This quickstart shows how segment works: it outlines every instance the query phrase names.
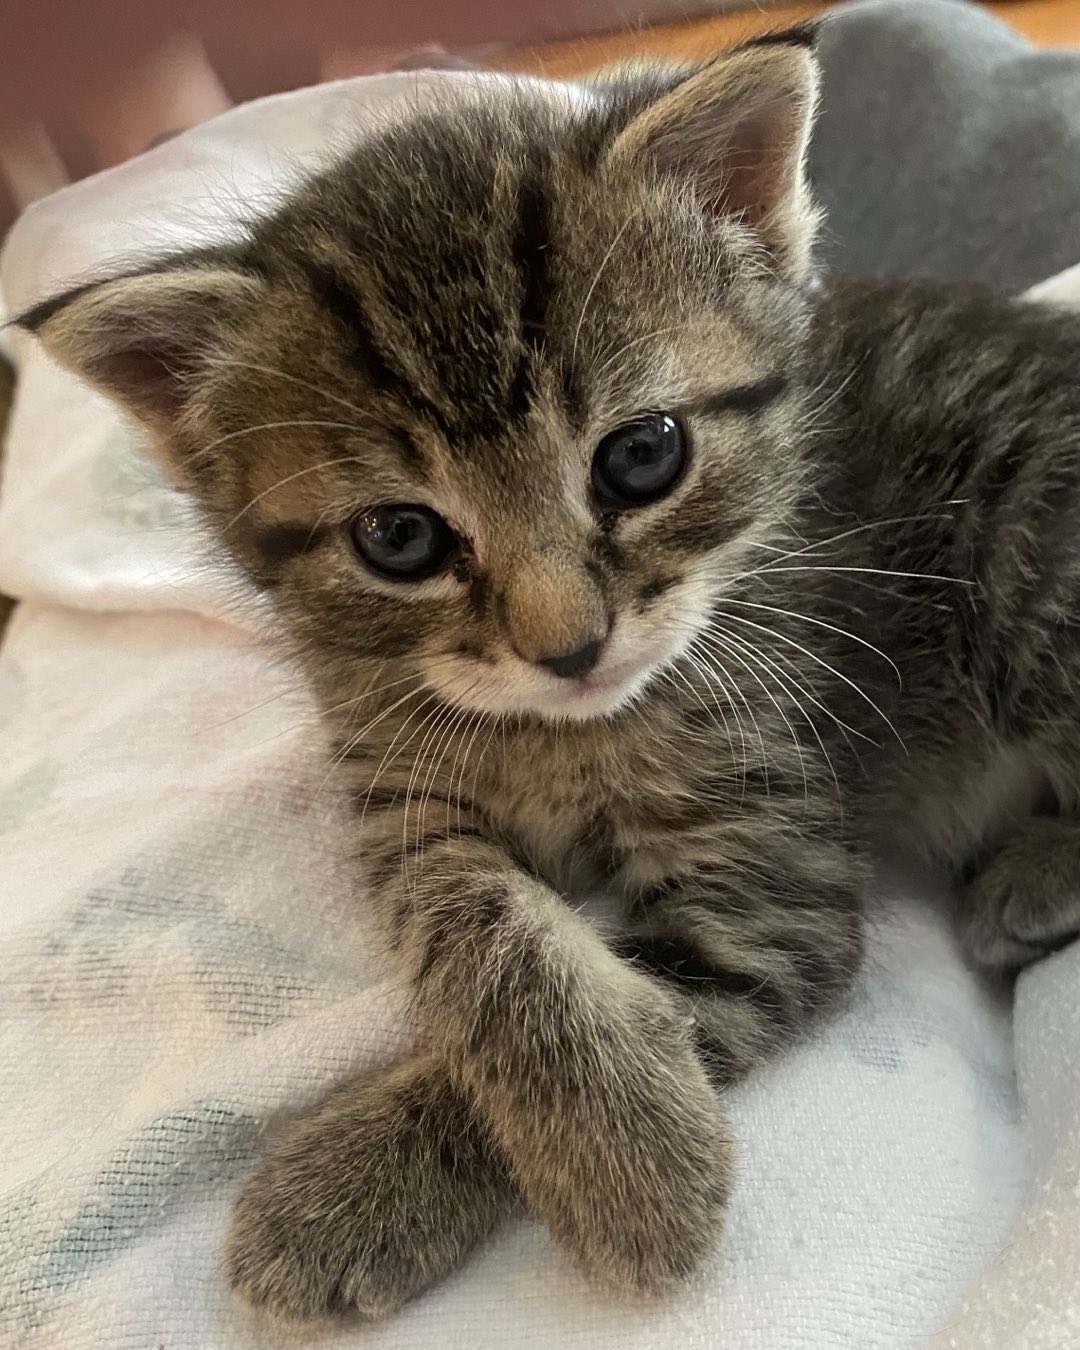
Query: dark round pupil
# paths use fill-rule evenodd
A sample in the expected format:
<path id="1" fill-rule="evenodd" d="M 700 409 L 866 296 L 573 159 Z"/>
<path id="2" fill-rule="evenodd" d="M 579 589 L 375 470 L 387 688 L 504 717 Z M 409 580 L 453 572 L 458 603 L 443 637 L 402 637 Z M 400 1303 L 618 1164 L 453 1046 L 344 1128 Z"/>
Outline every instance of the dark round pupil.
<path id="1" fill-rule="evenodd" d="M 385 533 L 384 545 L 388 550 L 404 555 L 412 556 L 423 552 L 430 532 L 426 525 L 414 516 L 399 515 L 391 521 Z"/>
<path id="2" fill-rule="evenodd" d="M 354 527 L 354 536 L 359 553 L 374 569 L 396 576 L 420 577 L 432 574 L 442 566 L 454 546 L 454 537 L 448 525 L 434 511 L 418 506 L 386 506 L 374 508 L 360 517 Z"/>
<path id="3" fill-rule="evenodd" d="M 628 440 L 616 449 L 610 461 L 611 468 L 619 478 L 635 488 L 648 489 L 657 477 L 657 469 L 663 470 L 668 456 L 667 448 L 661 442 L 637 438 Z"/>
<path id="4" fill-rule="evenodd" d="M 594 462 L 593 478 L 598 494 L 609 504 L 626 506 L 644 503 L 661 495 L 673 485 L 681 470 L 684 458 L 682 433 L 677 422 L 667 414 L 652 414 L 613 432 L 600 443 Z"/>

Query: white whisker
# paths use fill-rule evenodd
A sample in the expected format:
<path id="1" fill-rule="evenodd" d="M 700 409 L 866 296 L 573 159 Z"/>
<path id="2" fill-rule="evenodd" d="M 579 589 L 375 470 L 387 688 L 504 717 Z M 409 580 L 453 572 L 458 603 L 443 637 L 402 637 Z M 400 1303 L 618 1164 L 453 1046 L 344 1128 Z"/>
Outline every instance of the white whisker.
<path id="1" fill-rule="evenodd" d="M 321 791 L 337 766 L 344 760 L 368 733 L 399 707 L 417 695 L 419 689 L 411 689 L 371 720 L 358 732 L 351 736 L 331 759 L 330 765 L 324 778 L 320 784 L 317 794 Z"/>
<path id="2" fill-rule="evenodd" d="M 580 334 L 591 300 L 604 270 L 627 229 L 637 213 L 631 212 L 622 223 L 599 265 L 585 296 L 579 316 L 572 345 L 571 366 L 575 363 Z"/>
<path id="3" fill-rule="evenodd" d="M 413 803 L 413 793 L 428 746 L 441 732 L 453 711 L 451 707 L 439 701 L 421 726 L 428 726 L 414 758 L 406 789 L 402 818 L 401 869 L 403 885 L 410 889 L 408 867 L 409 850 L 408 845 L 408 824 L 409 812 Z"/>
<path id="4" fill-rule="evenodd" d="M 492 726 L 486 741 L 475 766 L 470 791 L 470 804 L 475 803 L 478 779 L 481 767 L 491 745 L 496 732 L 501 727 L 502 719 L 499 714 L 492 714 Z"/>
<path id="5" fill-rule="evenodd" d="M 722 603 L 739 605 L 765 611 L 790 618 L 829 630 L 854 642 L 873 652 L 890 666 L 897 677 L 898 687 L 902 687 L 902 676 L 898 666 L 888 655 L 865 639 L 844 629 L 820 619 L 797 612 L 762 603 L 743 600 L 725 595 Z"/>
<path id="6" fill-rule="evenodd" d="M 433 692 L 408 714 L 392 738 L 369 784 L 360 818 L 360 830 L 363 827 L 373 793 L 384 771 L 399 758 L 420 732 L 426 721 L 425 717 L 395 752 L 394 749 L 400 738 L 414 718 L 421 714 L 427 707 L 431 713 L 429 705 L 438 698 Z"/>
<path id="7" fill-rule="evenodd" d="M 293 481 L 310 473 L 350 462 L 361 462 L 357 456 L 341 456 L 308 466 L 289 475 L 273 484 L 259 493 L 242 508 L 223 528 L 223 533 L 230 531 L 259 501 Z"/>
<path id="8" fill-rule="evenodd" d="M 703 634 L 699 640 L 704 648 L 716 657 L 716 651 L 712 644 L 722 644 L 721 650 L 726 651 L 746 670 L 759 686 L 776 709 L 791 737 L 799 758 L 804 791 L 804 803 L 809 799 L 809 784 L 802 744 L 794 727 L 776 697 L 753 668 L 746 661 L 734 644 L 716 632 L 707 635 Z"/>
<path id="9" fill-rule="evenodd" d="M 763 568 L 737 575 L 733 580 L 789 572 L 861 573 L 892 577 L 951 583 L 966 586 L 973 586 L 977 584 L 973 579 L 867 567 L 825 565 L 821 566 L 802 566 L 792 567 L 767 564 Z"/>
<path id="10" fill-rule="evenodd" d="M 469 758 L 482 729 L 494 718 L 495 714 L 488 712 L 483 712 L 478 720 L 461 756 L 460 767 L 457 778 L 456 815 L 456 822 L 459 838 L 462 830 L 462 798 L 464 790 L 464 780 Z M 448 833 L 449 831 L 449 803 L 448 805 Z M 472 808 L 471 797 L 469 803 Z"/>
<path id="11" fill-rule="evenodd" d="M 785 696 L 791 699 L 794 706 L 810 728 L 825 760 L 833 780 L 842 819 L 843 809 L 838 776 L 832 759 L 816 724 L 792 687 L 816 704 L 816 702 L 799 683 L 781 669 L 775 661 L 750 642 L 725 631 L 722 640 L 742 651 L 770 677 Z M 806 777 L 804 764 L 804 796 L 806 791 Z M 719 637 L 714 629 L 712 636 Z"/>
<path id="12" fill-rule="evenodd" d="M 886 518 L 864 523 L 824 539 L 811 541 L 801 548 L 785 552 L 779 561 L 801 556 L 820 548 L 825 548 L 865 532 L 894 525 L 909 524 L 932 520 L 949 520 L 951 516 L 943 511 L 937 511 L 897 517 Z M 939 504 L 943 507 L 955 506 L 967 504 L 968 499 L 949 499 Z M 747 541 L 752 546 L 774 551 L 773 546 Z M 769 568 L 768 563 L 764 570 Z"/>
<path id="13" fill-rule="evenodd" d="M 615 353 L 604 360 L 591 377 L 594 384 L 598 384 L 618 359 L 631 349 L 646 342 L 654 341 L 658 337 L 682 330 L 682 325 L 670 325 L 634 338 L 623 344 Z"/>
<path id="14" fill-rule="evenodd" d="M 344 407 L 360 417 L 375 420 L 370 412 L 361 408 L 356 404 L 347 399 L 309 381 L 284 371 L 279 368 L 230 358 L 217 358 L 216 364 L 248 369 L 258 372 L 271 375 L 302 387 Z"/>
<path id="15" fill-rule="evenodd" d="M 428 806 L 437 784 L 439 772 L 448 753 L 453 749 L 459 748 L 457 740 L 458 727 L 470 716 L 469 710 L 463 707 L 452 710 L 452 715 L 438 744 L 432 752 L 431 764 L 420 799 L 417 812 L 415 853 L 417 872 L 422 867 L 425 844 L 424 829 Z M 452 768 L 447 790 L 447 813 L 449 816 L 449 800 L 452 793 Z M 449 836 L 449 821 L 447 832 Z"/>
<path id="16" fill-rule="evenodd" d="M 352 425 L 343 422 L 319 419 L 304 418 L 280 420 L 251 425 L 225 434 L 199 447 L 197 453 L 201 456 L 218 447 L 233 440 L 262 431 L 287 428 L 310 427 L 327 428 L 355 432 L 356 428 Z"/>
<path id="17" fill-rule="evenodd" d="M 696 670 L 709 682 L 709 674 L 719 681 L 723 677 L 734 690 L 750 718 L 759 742 L 762 767 L 765 775 L 767 796 L 769 791 L 768 784 L 768 756 L 763 735 L 756 714 L 742 689 L 725 665 L 721 656 L 714 651 L 709 658 L 699 650 L 690 655 L 691 648 L 687 653 Z M 748 767 L 745 740 L 743 746 L 744 758 L 743 781 L 744 792 Z"/>
<path id="18" fill-rule="evenodd" d="M 739 615 L 725 613 L 719 616 L 727 620 L 743 624 L 785 643 L 798 650 L 834 675 L 866 702 L 888 727 L 906 753 L 906 746 L 892 722 L 884 712 L 861 687 L 822 658 L 790 637 Z"/>
<path id="19" fill-rule="evenodd" d="M 816 696 L 816 686 L 812 684 L 810 675 L 799 667 L 791 656 L 781 650 L 771 650 L 767 654 L 759 648 L 755 648 L 759 655 L 781 669 L 779 662 L 783 664 L 782 674 L 803 694 L 803 696 L 835 725 L 850 746 L 852 736 L 877 747 L 877 743 L 871 737 L 851 726 L 841 718 Z M 726 629 L 721 631 L 730 640 L 734 640 L 737 636 Z M 806 680 L 810 688 L 799 681 Z"/>

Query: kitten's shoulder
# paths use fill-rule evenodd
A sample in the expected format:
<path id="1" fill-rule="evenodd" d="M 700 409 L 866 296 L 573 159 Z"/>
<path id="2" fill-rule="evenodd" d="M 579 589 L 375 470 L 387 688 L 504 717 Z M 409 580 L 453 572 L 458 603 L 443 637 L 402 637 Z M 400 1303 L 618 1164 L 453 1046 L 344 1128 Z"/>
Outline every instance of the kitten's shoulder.
<path id="1" fill-rule="evenodd" d="M 1042 333 L 1046 339 L 1074 343 L 1080 333 L 1080 311 L 1008 294 L 984 285 L 923 280 L 903 281 L 836 281 L 820 283 L 810 296 L 817 339 L 830 347 L 849 344 L 853 341 L 891 343 L 926 340 L 931 337 L 959 345 L 989 345 L 1004 332 L 1032 336 Z"/>
<path id="2" fill-rule="evenodd" d="M 1080 312 L 1003 293 L 984 286 L 923 281 L 900 282 L 844 282 L 824 284 L 812 296 L 811 378 L 823 388 L 835 390 L 844 403 L 909 400 L 925 409 L 937 404 L 941 410 L 994 394 L 994 401 L 1061 385 L 1063 399 L 1080 387 L 1074 376 L 1080 354 Z"/>

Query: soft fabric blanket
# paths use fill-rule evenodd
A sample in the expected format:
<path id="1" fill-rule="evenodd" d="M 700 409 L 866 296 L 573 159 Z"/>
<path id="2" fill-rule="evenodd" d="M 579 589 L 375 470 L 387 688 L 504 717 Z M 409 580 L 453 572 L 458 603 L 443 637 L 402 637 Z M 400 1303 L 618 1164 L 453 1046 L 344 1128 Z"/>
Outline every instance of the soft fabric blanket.
<path id="1" fill-rule="evenodd" d="M 741 1174 L 727 1231 L 711 1263 L 681 1296 L 651 1308 L 614 1302 L 589 1289 L 536 1223 L 523 1219 L 497 1235 L 467 1267 L 389 1324 L 294 1333 L 257 1320 L 230 1300 L 216 1266 L 233 1190 L 277 1117 L 315 1101 L 343 1076 L 401 1053 L 405 1042 L 399 989 L 387 977 L 364 912 L 348 904 L 338 860 L 342 828 L 311 706 L 291 675 L 258 644 L 252 602 L 210 558 L 186 503 L 155 479 L 112 410 L 22 345 L 21 382 L 0 506 L 0 587 L 23 598 L 0 655 L 0 1346 L 52 1350 L 271 1350 L 300 1344 L 384 1348 L 555 1346 L 808 1350 L 920 1345 L 1062 1349 L 1080 1343 L 1075 1271 L 1080 1263 L 1080 949 L 1065 950 L 1023 976 L 1015 991 L 990 987 L 961 964 L 934 879 L 883 872 L 868 900 L 874 930 L 870 960 L 854 1007 L 819 1037 L 728 1095 L 741 1147 Z M 423 97 L 430 80 L 410 75 L 352 82 L 255 104 L 39 206 L 18 226 L 5 255 L 1 280 L 11 309 L 123 257 L 212 233 L 274 195 L 296 167 L 366 127 L 401 95 Z M 1080 282 L 1064 278 L 1058 296 L 1080 296 Z"/>

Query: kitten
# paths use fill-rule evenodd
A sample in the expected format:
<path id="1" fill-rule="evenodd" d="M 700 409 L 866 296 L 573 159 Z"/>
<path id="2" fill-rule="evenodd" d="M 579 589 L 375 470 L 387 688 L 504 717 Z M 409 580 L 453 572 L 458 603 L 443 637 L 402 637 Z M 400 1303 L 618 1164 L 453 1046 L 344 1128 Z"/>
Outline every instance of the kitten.
<path id="1" fill-rule="evenodd" d="M 593 1274 L 622 1287 L 654 1291 L 692 1271 L 715 1241 L 732 1180 L 732 1148 L 718 1091 L 804 1032 L 849 989 L 861 955 L 860 886 L 875 842 L 980 864 L 961 901 L 964 942 L 975 961 L 1006 968 L 1041 954 L 1078 927 L 1080 730 L 1075 627 L 1080 506 L 1080 319 L 972 292 L 919 286 L 809 288 L 806 274 L 816 216 L 802 174 L 817 79 L 808 29 L 750 42 L 702 67 L 602 84 L 586 97 L 528 82 L 424 112 L 372 136 L 252 230 L 249 240 L 59 296 L 22 317 L 57 359 L 118 399 L 145 427 L 177 482 L 197 497 L 223 545 L 272 598 L 323 706 L 357 818 L 356 894 L 379 914 L 424 1047 L 411 1060 L 348 1084 L 269 1153 L 241 1193 L 226 1253 L 230 1280 L 253 1303 L 296 1318 L 349 1309 L 385 1314 L 450 1270 L 522 1201 Z M 625 901 L 625 931 L 608 944 L 566 900 L 605 885 Z M 1063 814 L 1025 819 L 1050 794 Z"/>

